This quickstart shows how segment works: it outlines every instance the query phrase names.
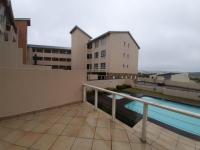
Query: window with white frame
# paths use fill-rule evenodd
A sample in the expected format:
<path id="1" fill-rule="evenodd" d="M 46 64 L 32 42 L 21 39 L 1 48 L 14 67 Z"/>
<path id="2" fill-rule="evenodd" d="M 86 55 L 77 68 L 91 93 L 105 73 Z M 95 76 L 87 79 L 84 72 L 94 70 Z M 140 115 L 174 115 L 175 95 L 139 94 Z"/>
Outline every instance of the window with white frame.
<path id="1" fill-rule="evenodd" d="M 92 59 L 92 54 L 87 54 L 87 59 Z"/>
<path id="2" fill-rule="evenodd" d="M 92 64 L 87 64 L 87 70 L 93 69 L 92 68 Z"/>
<path id="3" fill-rule="evenodd" d="M 106 69 L 106 63 L 101 63 L 101 69 Z"/>
<path id="4" fill-rule="evenodd" d="M 99 52 L 95 52 L 94 54 L 94 58 L 98 58 L 99 56 Z"/>
<path id="5" fill-rule="evenodd" d="M 106 38 L 105 37 L 101 39 L 100 40 L 101 45 L 105 45 L 106 43 Z"/>
<path id="6" fill-rule="evenodd" d="M 98 63 L 95 63 L 94 65 L 94 69 L 98 69 Z"/>
<path id="7" fill-rule="evenodd" d="M 101 57 L 106 57 L 106 50 L 102 50 L 101 53 Z"/>
<path id="8" fill-rule="evenodd" d="M 99 46 L 99 40 L 95 41 L 95 48 L 98 48 Z"/>

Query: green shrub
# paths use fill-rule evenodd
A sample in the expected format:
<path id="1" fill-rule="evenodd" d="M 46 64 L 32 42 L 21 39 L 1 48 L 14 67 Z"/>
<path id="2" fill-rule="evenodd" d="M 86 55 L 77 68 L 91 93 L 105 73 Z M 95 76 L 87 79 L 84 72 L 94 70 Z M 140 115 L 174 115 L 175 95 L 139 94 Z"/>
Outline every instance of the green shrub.
<path id="1" fill-rule="evenodd" d="M 119 90 L 130 88 L 131 88 L 131 86 L 126 84 L 122 84 L 124 85 L 118 85 L 115 87 Z"/>

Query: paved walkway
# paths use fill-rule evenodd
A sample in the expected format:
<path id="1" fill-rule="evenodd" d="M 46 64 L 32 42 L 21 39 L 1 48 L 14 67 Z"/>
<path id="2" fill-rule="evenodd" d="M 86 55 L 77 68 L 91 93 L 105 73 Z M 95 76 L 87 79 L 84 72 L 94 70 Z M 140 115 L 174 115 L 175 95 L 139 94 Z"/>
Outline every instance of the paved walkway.
<path id="1" fill-rule="evenodd" d="M 101 111 L 94 111 L 92 105 L 80 103 L 50 110 L 22 116 L 6 120 L 0 122 L 0 150 L 112 150 L 159 150 L 159 149 L 163 150 L 167 149 L 172 150 L 200 150 L 200 142 L 195 141 L 176 134 L 158 126 L 148 122 L 148 140 L 147 144 L 142 144 L 139 138 L 141 133 L 141 121 L 133 129 L 118 121 L 113 122 L 110 116 Z"/>

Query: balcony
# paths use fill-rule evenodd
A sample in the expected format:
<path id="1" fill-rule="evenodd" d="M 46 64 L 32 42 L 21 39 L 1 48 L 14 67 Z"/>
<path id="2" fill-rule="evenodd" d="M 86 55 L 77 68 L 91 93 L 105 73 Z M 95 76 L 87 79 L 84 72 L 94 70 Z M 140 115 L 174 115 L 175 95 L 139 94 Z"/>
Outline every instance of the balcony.
<path id="1" fill-rule="evenodd" d="M 86 102 L 63 106 L 61 107 L 24 115 L 1 121 L 0 124 L 0 149 L 15 149 L 24 150 L 28 149 L 41 150 L 64 150 L 68 149 L 77 150 L 95 150 L 99 149 L 102 150 L 138 150 L 158 150 L 162 149 L 177 150 L 189 149 L 196 150 L 200 150 L 200 142 L 184 137 L 152 123 L 148 121 L 145 122 L 146 126 L 146 134 L 142 134 L 144 122 L 142 120 L 132 128 L 129 127 L 116 119 L 114 111 L 112 117 L 104 112 L 97 108 L 97 95 L 94 101 L 96 101 L 94 106 Z M 143 135 L 142 138 L 146 137 L 146 142 L 142 142 L 141 135 Z M 86 88 L 84 88 L 84 98 L 86 98 L 85 92 Z M 96 89 L 97 91 L 101 89 Z"/>

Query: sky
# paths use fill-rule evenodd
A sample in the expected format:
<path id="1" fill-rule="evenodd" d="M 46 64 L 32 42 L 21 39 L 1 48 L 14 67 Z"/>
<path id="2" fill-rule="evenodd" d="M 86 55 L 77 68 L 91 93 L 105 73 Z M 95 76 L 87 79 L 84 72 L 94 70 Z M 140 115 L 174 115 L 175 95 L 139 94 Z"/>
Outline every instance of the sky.
<path id="1" fill-rule="evenodd" d="M 28 44 L 39 44 L 70 47 L 71 45 L 71 38 L 70 31 L 76 24 L 94 38 L 97 36 L 102 34 L 107 31 L 130 31 L 133 36 L 141 48 L 139 51 L 139 70 L 158 71 L 200 72 L 200 0 L 55 0 L 12 0 L 14 15 L 17 18 L 31 18 L 31 25 L 28 31 Z"/>

